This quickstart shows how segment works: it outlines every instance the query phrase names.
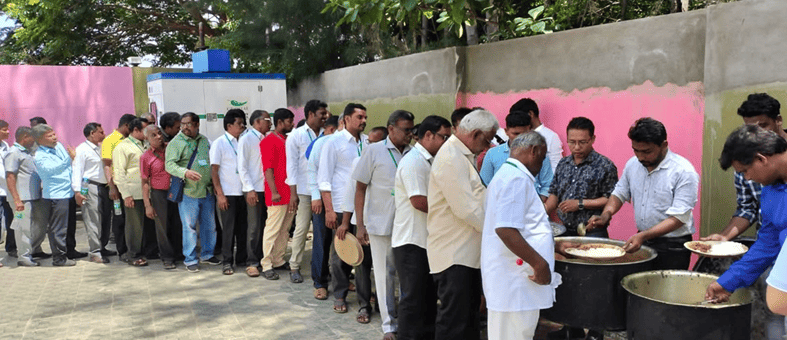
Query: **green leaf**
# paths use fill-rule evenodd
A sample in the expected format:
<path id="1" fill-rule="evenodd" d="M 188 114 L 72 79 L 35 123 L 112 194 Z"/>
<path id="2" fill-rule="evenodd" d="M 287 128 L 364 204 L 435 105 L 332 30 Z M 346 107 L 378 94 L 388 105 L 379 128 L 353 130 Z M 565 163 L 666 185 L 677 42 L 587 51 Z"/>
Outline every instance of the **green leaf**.
<path id="1" fill-rule="evenodd" d="M 528 13 L 531 18 L 535 19 L 540 15 L 543 13 L 544 9 L 545 9 L 543 5 L 535 8 L 531 9 Z"/>
<path id="2" fill-rule="evenodd" d="M 411 11 L 417 6 L 418 2 L 418 0 L 404 0 L 403 3 L 404 6 L 407 11 Z"/>
<path id="3" fill-rule="evenodd" d="M 546 26 L 545 22 L 538 22 L 531 26 L 530 27 L 530 28 L 533 32 L 538 33 L 543 33 L 546 27 Z"/>

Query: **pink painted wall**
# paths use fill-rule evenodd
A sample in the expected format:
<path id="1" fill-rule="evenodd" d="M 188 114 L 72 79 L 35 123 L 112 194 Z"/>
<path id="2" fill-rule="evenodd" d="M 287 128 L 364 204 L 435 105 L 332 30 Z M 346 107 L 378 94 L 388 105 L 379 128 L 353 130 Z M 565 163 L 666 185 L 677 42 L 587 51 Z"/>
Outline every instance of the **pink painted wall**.
<path id="1" fill-rule="evenodd" d="M 649 82 L 620 91 L 613 91 L 608 88 L 593 88 L 573 91 L 568 93 L 558 89 L 545 89 L 503 94 L 489 93 L 476 93 L 460 94 L 457 98 L 457 107 L 483 107 L 495 114 L 503 127 L 510 106 L 518 100 L 527 97 L 534 99 L 538 104 L 542 122 L 560 136 L 564 147 L 564 156 L 569 154 L 566 143 L 566 126 L 573 117 L 584 116 L 592 120 L 596 128 L 595 150 L 608 157 L 616 164 L 620 176 L 626 163 L 633 155 L 630 141 L 627 136 L 628 129 L 635 120 L 642 117 L 651 117 L 662 122 L 666 127 L 671 151 L 687 158 L 701 175 L 702 142 L 704 115 L 704 88 L 702 83 L 697 82 L 682 86 L 669 84 L 658 87 Z M 609 230 L 611 238 L 625 240 L 636 232 L 631 204 L 625 204 L 621 211 L 613 217 Z M 699 198 L 693 214 L 696 229 L 695 240 L 699 235 L 700 207 Z"/>
<path id="2" fill-rule="evenodd" d="M 36 116 L 44 117 L 57 133 L 60 142 L 66 145 L 76 146 L 84 141 L 83 128 L 88 122 L 97 122 L 101 124 L 108 135 L 116 127 L 121 114 L 129 113 L 134 114 L 134 98 L 131 68 L 112 67 L 0 65 L 0 80 L 3 85 L 0 95 L 0 118 L 9 122 L 11 130 L 11 141 L 17 127 L 21 125 L 29 125 L 29 119 Z"/>

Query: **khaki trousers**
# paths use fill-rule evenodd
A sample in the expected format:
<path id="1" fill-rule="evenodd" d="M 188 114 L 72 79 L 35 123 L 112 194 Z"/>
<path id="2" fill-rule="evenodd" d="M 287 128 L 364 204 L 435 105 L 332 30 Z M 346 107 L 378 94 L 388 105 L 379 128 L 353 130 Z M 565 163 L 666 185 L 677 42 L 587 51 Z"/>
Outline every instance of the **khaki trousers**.
<path id="1" fill-rule="evenodd" d="M 264 272 L 265 271 L 281 266 L 285 264 L 284 256 L 289 236 L 289 228 L 293 222 L 294 213 L 288 213 L 288 205 L 280 205 L 276 206 L 269 206 L 267 209 L 268 215 L 263 234 L 263 243 L 262 245 L 264 256 L 260 262 Z"/>
<path id="2" fill-rule="evenodd" d="M 300 269 L 303 257 L 307 234 L 310 226 L 312 216 L 311 207 L 311 196 L 307 195 L 298 195 L 299 199 L 299 203 L 295 219 L 296 221 L 296 226 L 292 240 L 292 253 L 289 261 L 291 270 L 295 270 Z"/>

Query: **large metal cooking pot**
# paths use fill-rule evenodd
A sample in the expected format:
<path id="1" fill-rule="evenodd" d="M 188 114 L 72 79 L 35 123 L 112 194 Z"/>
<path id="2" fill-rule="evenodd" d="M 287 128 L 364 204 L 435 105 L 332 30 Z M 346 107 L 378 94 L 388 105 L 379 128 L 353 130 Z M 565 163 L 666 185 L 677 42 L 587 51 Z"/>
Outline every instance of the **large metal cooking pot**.
<path id="1" fill-rule="evenodd" d="M 622 258 L 609 261 L 594 261 L 574 259 L 562 259 L 556 258 L 554 270 L 562 275 L 562 283 L 556 290 L 556 301 L 552 308 L 544 311 L 544 316 L 552 321 L 578 327 L 600 330 L 624 330 L 626 325 L 625 314 L 626 303 L 625 292 L 620 286 L 620 280 L 627 275 L 653 269 L 653 262 L 657 255 L 654 249 L 644 246 L 634 254 L 628 254 Z M 554 242 L 593 243 L 602 243 L 623 246 L 625 242 L 611 239 L 587 237 L 557 237 Z"/>
<path id="2" fill-rule="evenodd" d="M 751 330 L 750 325 L 752 296 L 748 289 L 739 289 L 731 295 L 729 302 L 721 304 L 703 304 L 706 287 L 719 277 L 711 275 L 681 270 L 666 270 L 638 273 L 627 276 L 621 282 L 622 287 L 628 292 L 627 311 L 627 340 L 647 339 L 700 340 L 749 339 Z"/>

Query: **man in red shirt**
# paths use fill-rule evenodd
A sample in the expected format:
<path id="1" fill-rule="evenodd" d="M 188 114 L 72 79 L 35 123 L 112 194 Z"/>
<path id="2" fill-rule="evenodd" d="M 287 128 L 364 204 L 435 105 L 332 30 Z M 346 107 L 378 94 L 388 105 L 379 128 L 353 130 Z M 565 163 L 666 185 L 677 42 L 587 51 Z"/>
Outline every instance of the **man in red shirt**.
<path id="1" fill-rule="evenodd" d="M 164 269 L 171 270 L 176 268 L 175 261 L 176 253 L 169 235 L 174 234 L 167 229 L 175 227 L 175 223 L 170 222 L 179 219 L 176 203 L 170 202 L 166 199 L 170 183 L 170 175 L 165 170 L 165 144 L 161 129 L 157 125 L 150 124 L 144 130 L 147 139 L 150 143 L 150 147 L 140 158 L 140 174 L 145 212 L 146 216 L 154 221 L 159 253 L 162 260 Z"/>
<path id="2" fill-rule="evenodd" d="M 287 177 L 286 168 L 287 161 L 285 144 L 286 136 L 293 128 L 294 115 L 289 109 L 280 108 L 275 111 L 273 117 L 275 131 L 263 139 L 260 143 L 261 158 L 265 180 L 265 197 L 268 214 L 263 234 L 263 250 L 264 256 L 261 262 L 264 277 L 269 280 L 277 280 L 279 276 L 274 269 L 290 270 L 284 259 L 289 233 L 289 227 L 292 223 L 297 204 L 290 204 L 290 196 L 297 194 L 285 182 Z"/>

